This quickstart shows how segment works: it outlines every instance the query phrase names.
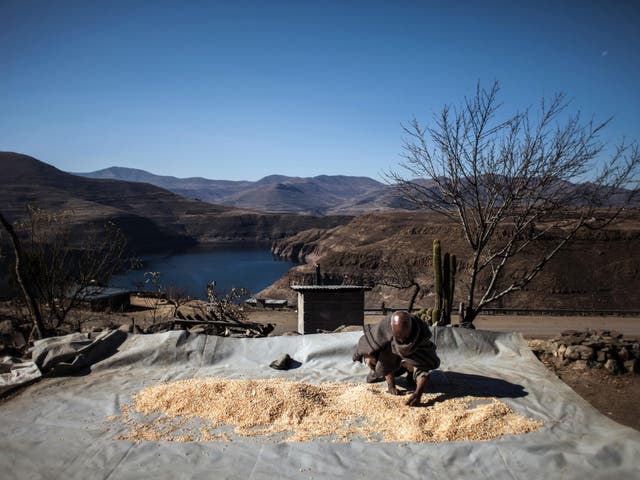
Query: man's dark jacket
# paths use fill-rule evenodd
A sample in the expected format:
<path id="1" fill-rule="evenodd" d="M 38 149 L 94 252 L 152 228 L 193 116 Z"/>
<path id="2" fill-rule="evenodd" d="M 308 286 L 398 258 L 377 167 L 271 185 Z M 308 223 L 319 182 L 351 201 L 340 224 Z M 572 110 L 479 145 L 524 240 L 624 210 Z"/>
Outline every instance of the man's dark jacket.
<path id="1" fill-rule="evenodd" d="M 393 336 L 390 316 L 375 324 L 368 324 L 364 326 L 364 334 L 359 340 L 356 350 L 356 354 L 359 358 L 365 355 L 374 357 L 377 361 L 375 372 L 378 377 L 382 377 L 399 369 L 403 363 L 414 368 L 413 376 L 417 379 L 420 375 L 427 375 L 429 371 L 439 367 L 440 361 L 436 353 L 436 345 L 430 340 L 432 335 L 430 330 L 426 323 L 417 318 L 411 316 L 412 332 L 410 338 L 404 343 L 398 343 Z"/>

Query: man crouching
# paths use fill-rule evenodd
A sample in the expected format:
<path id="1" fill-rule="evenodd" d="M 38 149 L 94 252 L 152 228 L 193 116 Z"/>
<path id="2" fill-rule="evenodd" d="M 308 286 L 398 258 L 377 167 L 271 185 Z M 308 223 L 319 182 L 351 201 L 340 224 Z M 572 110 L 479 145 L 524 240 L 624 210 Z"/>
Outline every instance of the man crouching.
<path id="1" fill-rule="evenodd" d="M 398 394 L 395 384 L 395 377 L 406 371 L 409 388 L 415 387 L 414 392 L 409 397 L 405 403 L 410 406 L 415 406 L 419 404 L 423 393 L 426 388 L 429 371 L 439 367 L 440 361 L 436 353 L 436 345 L 430 340 L 431 332 L 426 323 L 404 311 L 398 311 L 377 323 L 364 326 L 364 335 L 360 338 L 353 356 L 354 361 L 366 361 L 372 371 L 367 375 L 367 382 L 371 383 L 386 380 L 389 393 L 394 395 Z"/>

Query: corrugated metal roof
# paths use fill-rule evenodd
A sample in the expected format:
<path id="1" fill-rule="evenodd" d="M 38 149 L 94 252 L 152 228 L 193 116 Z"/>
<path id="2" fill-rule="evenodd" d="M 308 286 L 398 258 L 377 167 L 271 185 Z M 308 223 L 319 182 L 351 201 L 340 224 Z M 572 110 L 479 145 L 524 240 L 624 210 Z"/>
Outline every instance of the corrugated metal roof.
<path id="1" fill-rule="evenodd" d="M 268 299 L 264 300 L 265 305 L 270 305 L 283 306 L 287 304 L 287 300 L 285 298 L 284 300 L 280 299 Z"/>
<path id="2" fill-rule="evenodd" d="M 291 285 L 290 288 L 296 291 L 302 292 L 307 291 L 369 291 L 373 288 L 369 286 L 355 285 Z"/>

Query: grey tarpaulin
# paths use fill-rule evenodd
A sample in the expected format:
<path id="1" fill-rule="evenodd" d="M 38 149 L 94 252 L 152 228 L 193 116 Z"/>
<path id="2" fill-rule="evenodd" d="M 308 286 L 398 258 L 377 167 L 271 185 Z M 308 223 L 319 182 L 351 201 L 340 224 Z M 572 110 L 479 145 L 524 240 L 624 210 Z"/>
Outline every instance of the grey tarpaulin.
<path id="1" fill-rule="evenodd" d="M 127 334 L 119 330 L 107 330 L 96 335 L 91 333 L 76 333 L 60 337 L 52 337 L 36 341 L 32 350 L 32 358 L 35 364 L 44 372 L 66 374 L 80 371 L 113 354 L 126 338 Z"/>
<path id="2" fill-rule="evenodd" d="M 360 478 L 511 479 L 534 478 L 636 478 L 640 469 L 640 432 L 617 424 L 597 412 L 537 361 L 520 335 L 438 328 L 433 334 L 442 361 L 441 370 L 433 375 L 432 391 L 446 392 L 468 388 L 471 394 L 492 392 L 519 413 L 546 422 L 541 430 L 521 436 L 507 436 L 493 441 L 428 444 L 368 443 L 359 440 L 347 443 L 284 443 L 251 441 L 208 443 L 134 442 L 113 440 L 123 429 L 105 429 L 105 418 L 119 414 L 121 404 L 131 402 L 131 396 L 145 386 L 184 378 L 214 376 L 266 378 L 278 376 L 310 382 L 333 381 L 362 381 L 367 371 L 363 365 L 351 362 L 352 350 L 360 333 L 351 333 L 243 339 L 198 335 L 181 332 L 129 336 L 116 354 L 92 366 L 90 375 L 44 379 L 0 406 L 0 470 L 2 478 L 134 479 L 219 478 L 261 479 Z M 286 352 L 303 364 L 289 372 L 269 369 L 268 362 Z"/>

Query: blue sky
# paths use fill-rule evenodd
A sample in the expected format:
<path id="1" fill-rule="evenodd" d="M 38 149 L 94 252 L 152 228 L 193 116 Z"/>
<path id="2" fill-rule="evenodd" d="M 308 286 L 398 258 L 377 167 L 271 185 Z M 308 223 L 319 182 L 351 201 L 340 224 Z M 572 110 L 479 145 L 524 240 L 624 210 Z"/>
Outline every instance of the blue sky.
<path id="1" fill-rule="evenodd" d="M 188 2 L 0 0 L 0 149 L 26 153 L 66 171 L 90 171 L 116 165 L 143 169 L 160 174 L 252 181 L 273 173 L 297 176 L 328 174 L 362 175 L 376 178 L 400 162 L 402 125 L 414 117 L 426 122 L 444 104 L 458 104 L 473 91 L 478 80 L 487 85 L 500 80 L 506 112 L 537 104 L 542 96 L 565 91 L 582 114 L 602 119 L 615 117 L 605 134 L 612 142 L 623 136 L 640 140 L 640 1 L 565 2 L 325 1 Z"/>

